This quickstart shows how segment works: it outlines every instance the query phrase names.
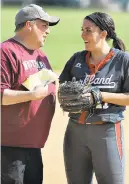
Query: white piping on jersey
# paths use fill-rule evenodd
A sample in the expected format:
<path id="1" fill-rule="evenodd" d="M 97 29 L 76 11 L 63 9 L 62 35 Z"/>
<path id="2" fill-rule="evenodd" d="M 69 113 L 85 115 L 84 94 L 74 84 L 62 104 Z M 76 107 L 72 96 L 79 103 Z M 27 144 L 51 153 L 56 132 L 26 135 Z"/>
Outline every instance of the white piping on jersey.
<path id="1" fill-rule="evenodd" d="M 110 88 L 115 88 L 115 86 L 97 86 L 97 87 L 102 89 L 103 87 L 103 89 Z"/>

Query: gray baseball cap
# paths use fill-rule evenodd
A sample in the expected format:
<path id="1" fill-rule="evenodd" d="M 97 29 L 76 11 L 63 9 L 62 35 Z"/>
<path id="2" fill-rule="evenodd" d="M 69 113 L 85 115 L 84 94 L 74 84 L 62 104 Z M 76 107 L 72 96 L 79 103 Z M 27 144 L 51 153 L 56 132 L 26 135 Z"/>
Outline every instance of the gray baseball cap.
<path id="1" fill-rule="evenodd" d="M 20 24 L 30 20 L 39 19 L 49 22 L 49 25 L 52 26 L 56 25 L 60 20 L 58 17 L 47 15 L 49 14 L 45 12 L 42 7 L 39 6 L 35 4 L 31 4 L 29 5 L 28 5 L 19 10 L 20 11 L 16 14 L 15 21 L 15 26 L 19 25 Z"/>

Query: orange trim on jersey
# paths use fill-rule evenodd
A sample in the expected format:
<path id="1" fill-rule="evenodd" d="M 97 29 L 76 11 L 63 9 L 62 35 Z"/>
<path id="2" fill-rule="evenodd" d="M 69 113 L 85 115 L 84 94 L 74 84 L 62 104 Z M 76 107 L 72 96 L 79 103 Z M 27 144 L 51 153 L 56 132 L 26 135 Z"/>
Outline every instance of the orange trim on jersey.
<path id="1" fill-rule="evenodd" d="M 118 123 L 115 123 L 115 128 L 116 138 L 117 146 L 120 158 L 122 160 L 123 153 L 122 150 L 122 143 L 121 136 L 122 138 L 121 131 L 121 126 L 120 122 L 116 122 Z"/>
<path id="2" fill-rule="evenodd" d="M 95 65 L 90 63 L 90 52 L 88 52 L 88 54 L 86 56 L 86 61 L 89 67 L 91 74 L 91 75 L 97 73 L 97 71 L 105 65 L 114 55 L 115 54 L 113 50 L 111 51 L 110 51 L 104 59 L 99 63 L 97 63 L 99 64 L 95 66 Z"/>
<path id="3" fill-rule="evenodd" d="M 111 51 L 107 54 L 107 55 L 99 64 L 95 66 L 95 65 L 90 63 L 90 54 L 92 53 L 88 52 L 86 55 L 86 63 L 87 63 L 90 70 L 90 74 L 92 75 L 96 73 L 97 73 L 97 71 L 105 65 L 114 55 L 115 54 L 113 50 Z M 86 111 L 83 111 L 80 116 L 79 119 L 79 121 L 77 121 L 81 124 L 84 124 L 85 122 L 86 117 L 87 113 Z"/>
<path id="4" fill-rule="evenodd" d="M 85 118 L 86 120 L 86 115 L 87 115 L 86 111 L 83 111 L 80 116 L 79 119 L 79 121 L 77 121 L 81 124 L 84 124 Z"/>

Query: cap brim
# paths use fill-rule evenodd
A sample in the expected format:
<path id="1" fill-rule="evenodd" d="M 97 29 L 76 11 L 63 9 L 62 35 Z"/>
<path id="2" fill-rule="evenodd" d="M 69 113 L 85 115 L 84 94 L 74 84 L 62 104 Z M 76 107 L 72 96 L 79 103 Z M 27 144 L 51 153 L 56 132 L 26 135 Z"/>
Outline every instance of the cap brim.
<path id="1" fill-rule="evenodd" d="M 48 22 L 49 22 L 49 26 L 53 26 L 57 24 L 59 24 L 57 23 L 61 20 L 57 17 L 53 16 L 45 16 L 42 18 L 40 19 Z"/>
<path id="2" fill-rule="evenodd" d="M 57 24 L 59 24 L 57 23 L 61 20 L 59 18 L 54 16 L 50 16 L 49 26 L 53 26 Z"/>

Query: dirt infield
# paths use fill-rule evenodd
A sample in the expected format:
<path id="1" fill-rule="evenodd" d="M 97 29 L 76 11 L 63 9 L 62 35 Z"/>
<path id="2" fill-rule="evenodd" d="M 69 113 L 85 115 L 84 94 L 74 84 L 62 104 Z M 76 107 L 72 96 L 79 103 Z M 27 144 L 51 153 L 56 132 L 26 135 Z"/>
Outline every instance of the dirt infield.
<path id="1" fill-rule="evenodd" d="M 59 107 L 59 106 L 58 102 L 57 105 L 55 115 L 52 124 L 48 140 L 44 149 L 42 150 L 44 163 L 44 184 L 67 184 L 64 170 L 63 156 L 62 151 L 62 146 L 64 134 L 66 128 L 68 117 L 67 118 L 67 113 L 63 114 L 63 113 Z M 126 180 L 125 184 L 129 184 L 129 107 L 128 107 L 126 112 L 125 113 L 125 121 L 123 121 L 124 128 L 125 134 L 125 140 L 126 158 Z M 95 178 L 93 184 L 97 184 Z M 127 174 L 128 171 L 128 176 Z"/>

